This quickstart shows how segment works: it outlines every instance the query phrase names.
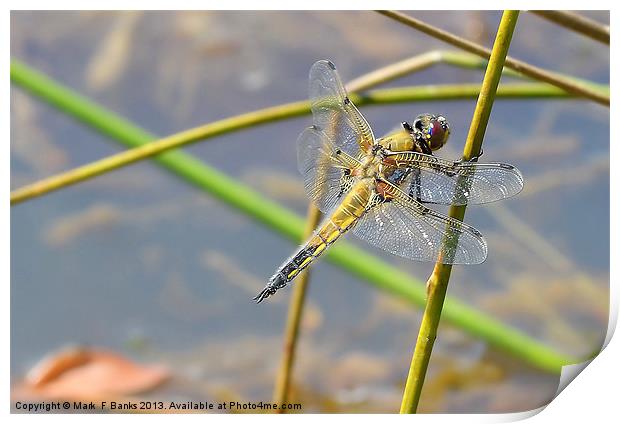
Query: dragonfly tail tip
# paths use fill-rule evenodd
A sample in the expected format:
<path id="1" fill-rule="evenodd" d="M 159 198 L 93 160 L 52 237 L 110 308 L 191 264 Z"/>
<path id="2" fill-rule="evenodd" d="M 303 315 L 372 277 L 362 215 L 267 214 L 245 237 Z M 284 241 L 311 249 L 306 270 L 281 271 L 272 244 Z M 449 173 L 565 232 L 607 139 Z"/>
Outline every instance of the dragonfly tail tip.
<path id="1" fill-rule="evenodd" d="M 269 286 L 267 286 L 256 296 L 252 299 L 258 304 L 262 302 L 262 301 L 271 295 L 276 291 Z"/>

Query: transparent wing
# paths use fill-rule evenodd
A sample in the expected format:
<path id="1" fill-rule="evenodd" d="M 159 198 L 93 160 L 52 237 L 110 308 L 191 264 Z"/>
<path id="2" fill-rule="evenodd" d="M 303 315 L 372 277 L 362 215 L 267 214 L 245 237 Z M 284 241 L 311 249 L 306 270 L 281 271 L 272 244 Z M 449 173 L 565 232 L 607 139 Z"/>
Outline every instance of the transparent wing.
<path id="1" fill-rule="evenodd" d="M 478 264 L 485 261 L 487 254 L 487 245 L 481 234 L 472 226 L 443 215 L 428 208 L 414 200 L 394 186 L 390 186 L 390 193 L 394 193 L 395 197 L 389 201 L 379 202 L 368 210 L 358 221 L 353 231 L 357 236 L 393 254 L 414 260 L 429 261 L 441 260 L 441 262 L 449 264 Z"/>
<path id="2" fill-rule="evenodd" d="M 320 210 L 325 213 L 332 209 L 338 202 L 342 194 L 348 190 L 352 184 L 352 177 L 349 182 L 344 171 L 356 166 L 358 162 L 344 153 L 338 151 L 334 141 L 322 131 L 313 126 L 304 130 L 298 139 L 298 168 L 303 177 L 306 193 Z"/>
<path id="3" fill-rule="evenodd" d="M 371 128 L 365 119 L 348 97 L 333 63 L 329 61 L 322 60 L 315 63 L 310 70 L 310 76 L 309 91 L 313 115 L 314 125 L 325 133 L 338 147 L 351 156 L 357 158 L 361 154 L 369 152 L 375 141 Z"/>
<path id="4" fill-rule="evenodd" d="M 507 198 L 516 195 L 523 189 L 524 181 L 523 176 L 517 168 L 508 164 L 498 163 L 452 162 L 433 156 L 415 152 L 406 152 L 395 155 L 405 160 L 396 160 L 397 166 L 412 169 L 401 187 L 407 188 L 413 197 L 419 197 L 423 201 L 441 204 L 454 204 L 458 205 L 471 204 L 483 204 Z"/>

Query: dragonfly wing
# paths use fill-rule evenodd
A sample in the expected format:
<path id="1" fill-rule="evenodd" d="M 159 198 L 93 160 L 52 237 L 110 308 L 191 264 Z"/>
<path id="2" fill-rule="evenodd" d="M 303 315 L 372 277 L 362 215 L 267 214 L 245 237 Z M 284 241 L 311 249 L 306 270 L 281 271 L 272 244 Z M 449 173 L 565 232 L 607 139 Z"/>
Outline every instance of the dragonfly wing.
<path id="1" fill-rule="evenodd" d="M 352 177 L 347 178 L 345 171 L 357 164 L 356 160 L 342 153 L 337 153 L 338 149 L 333 141 L 322 131 L 313 126 L 304 130 L 298 139 L 298 168 L 303 177 L 306 194 L 324 214 L 331 210 L 338 202 L 342 194 L 349 190 L 353 182 Z"/>
<path id="2" fill-rule="evenodd" d="M 328 137 L 336 142 L 338 147 L 350 155 L 357 158 L 362 152 L 366 153 L 370 151 L 375 141 L 373 133 L 371 128 L 363 116 L 350 100 L 333 63 L 324 59 L 315 63 L 310 71 L 309 93 L 313 115 L 314 125 L 326 133 Z"/>
<path id="3" fill-rule="evenodd" d="M 357 236 L 393 254 L 414 260 L 429 261 L 439 260 L 444 263 L 451 264 L 478 264 L 485 261 L 487 254 L 487 245 L 481 234 L 472 226 L 441 214 L 428 208 L 414 200 L 394 186 L 390 189 L 398 195 L 389 201 L 378 202 L 365 213 L 358 221 L 353 231 Z"/>
<path id="4" fill-rule="evenodd" d="M 409 187 L 409 192 L 414 197 L 419 196 L 422 201 L 441 204 L 453 204 L 457 205 L 489 203 L 517 195 L 523 188 L 524 182 L 523 176 L 517 168 L 509 164 L 497 163 L 454 162 L 416 152 L 399 153 L 397 156 L 411 156 L 410 160 L 400 162 L 400 166 L 413 169 L 401 187 Z"/>

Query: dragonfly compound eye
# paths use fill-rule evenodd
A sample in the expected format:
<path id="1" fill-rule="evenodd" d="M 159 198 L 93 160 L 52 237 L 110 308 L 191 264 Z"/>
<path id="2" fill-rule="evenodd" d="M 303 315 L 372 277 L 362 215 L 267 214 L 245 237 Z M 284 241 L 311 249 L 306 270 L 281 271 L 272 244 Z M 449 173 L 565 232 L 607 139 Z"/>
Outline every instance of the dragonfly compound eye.
<path id="1" fill-rule="evenodd" d="M 434 151 L 439 149 L 445 145 L 449 137 L 450 133 L 450 129 L 448 124 L 446 120 L 443 116 L 437 116 L 430 119 L 425 131 L 424 135 L 428 143 L 430 148 Z"/>

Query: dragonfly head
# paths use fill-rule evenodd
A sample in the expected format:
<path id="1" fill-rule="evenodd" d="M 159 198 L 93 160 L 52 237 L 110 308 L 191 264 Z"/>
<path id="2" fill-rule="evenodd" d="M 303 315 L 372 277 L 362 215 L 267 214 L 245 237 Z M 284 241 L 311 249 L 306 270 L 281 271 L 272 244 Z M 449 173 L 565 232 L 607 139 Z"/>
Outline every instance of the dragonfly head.
<path id="1" fill-rule="evenodd" d="M 443 115 L 423 114 L 416 117 L 413 124 L 413 127 L 415 131 L 429 147 L 433 151 L 437 150 L 444 146 L 449 138 L 450 132 L 449 124 Z"/>

